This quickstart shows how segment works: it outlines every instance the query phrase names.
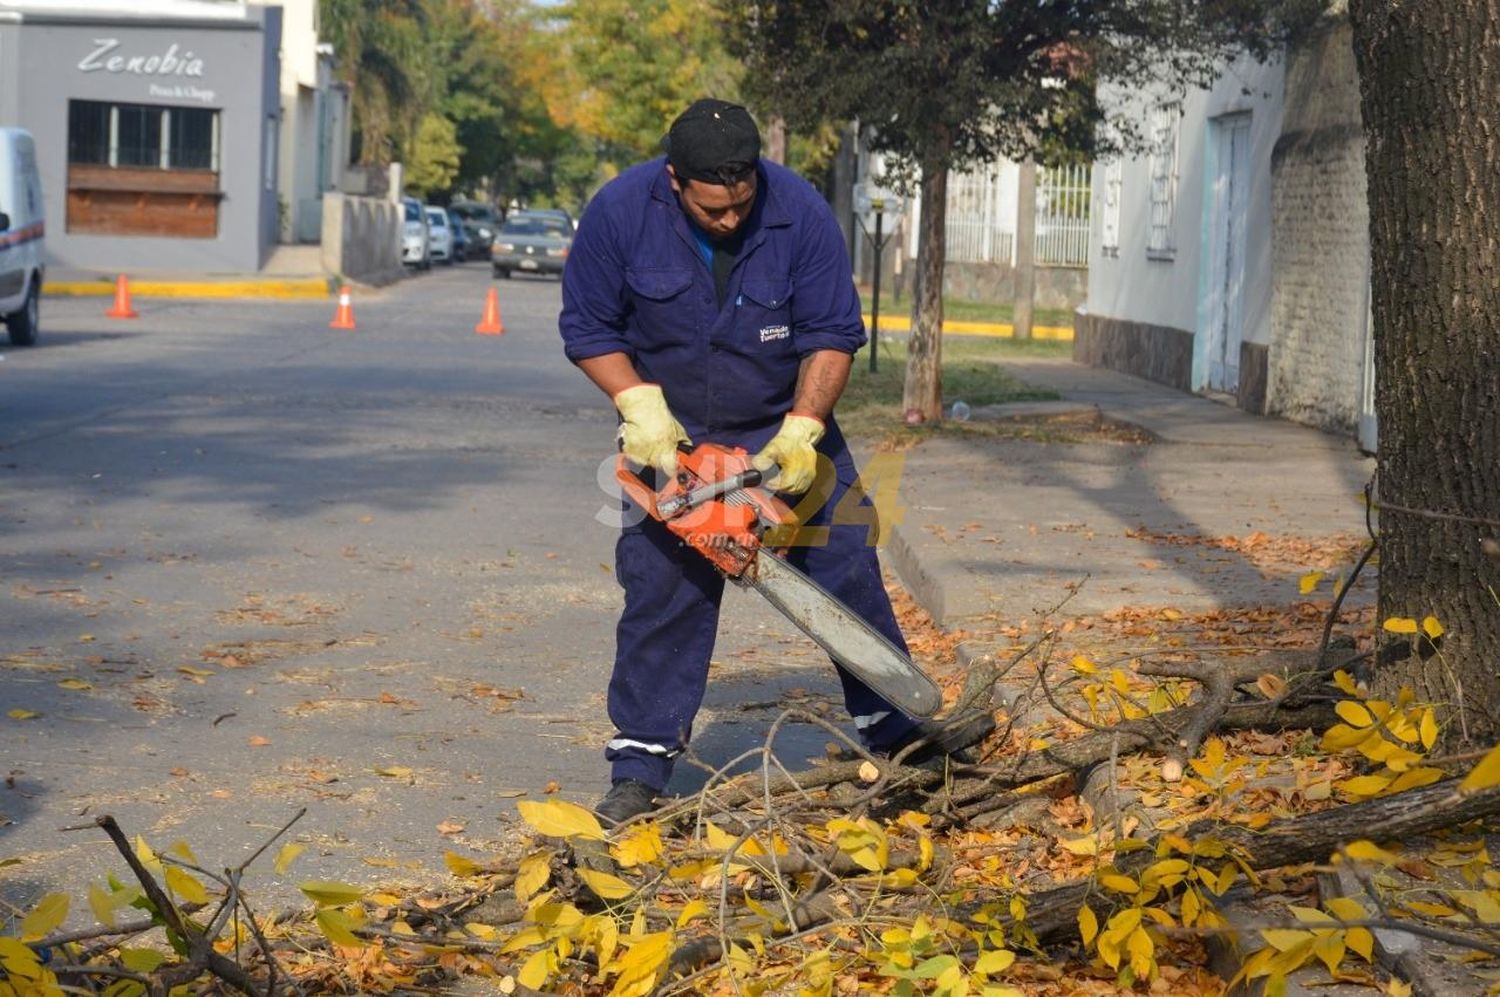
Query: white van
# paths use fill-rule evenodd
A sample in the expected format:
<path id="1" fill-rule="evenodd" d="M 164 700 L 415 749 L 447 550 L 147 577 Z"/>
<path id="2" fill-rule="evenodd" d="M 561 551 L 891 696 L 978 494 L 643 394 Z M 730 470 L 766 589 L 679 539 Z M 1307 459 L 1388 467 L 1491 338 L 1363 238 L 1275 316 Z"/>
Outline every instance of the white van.
<path id="1" fill-rule="evenodd" d="M 40 327 L 39 303 L 44 273 L 45 223 L 43 198 L 32 135 L 20 128 L 0 128 L 0 319 L 5 323 L 12 346 L 28 346 L 35 343 Z"/>

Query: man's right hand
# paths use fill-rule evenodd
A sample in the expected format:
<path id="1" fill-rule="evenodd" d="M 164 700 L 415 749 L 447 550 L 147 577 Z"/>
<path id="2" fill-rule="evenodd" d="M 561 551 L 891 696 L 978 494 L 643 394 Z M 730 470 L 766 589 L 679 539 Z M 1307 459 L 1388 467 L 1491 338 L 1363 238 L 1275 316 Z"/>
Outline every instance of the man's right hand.
<path id="1" fill-rule="evenodd" d="M 643 382 L 621 391 L 612 398 L 623 419 L 619 432 L 623 454 L 632 461 L 659 469 L 670 477 L 677 475 L 677 450 L 679 443 L 691 444 L 690 438 L 669 410 L 661 386 Z"/>

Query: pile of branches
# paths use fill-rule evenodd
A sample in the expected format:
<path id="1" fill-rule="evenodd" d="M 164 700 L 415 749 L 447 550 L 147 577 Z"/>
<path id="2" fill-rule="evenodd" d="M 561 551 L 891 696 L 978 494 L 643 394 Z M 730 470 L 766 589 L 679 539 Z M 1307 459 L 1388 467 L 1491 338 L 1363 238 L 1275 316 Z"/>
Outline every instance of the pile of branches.
<path id="1" fill-rule="evenodd" d="M 1098 872 L 1066 881 L 1009 882 L 1002 872 L 1012 856 L 995 855 L 1001 875 L 976 879 L 972 855 L 958 856 L 954 843 L 966 835 L 1045 827 L 1050 802 L 1073 795 L 1132 752 L 1160 755 L 1164 777 L 1177 778 L 1214 732 L 1329 728 L 1338 722 L 1327 649 L 1286 662 L 1269 683 L 1264 660 L 1146 661 L 1139 674 L 1197 684 L 1185 705 L 1104 726 L 1074 714 L 1047 664 L 1048 635 L 1001 665 L 986 657 L 971 668 L 952 717 L 995 708 L 998 687 L 1008 689 L 1005 726 L 987 742 L 978 764 L 930 770 L 871 755 L 818 715 L 797 709 L 782 713 L 759 748 L 713 772 L 701 792 L 606 833 L 587 810 L 559 801 L 519 804 L 535 835 L 521 855 L 485 863 L 449 856 L 460 885 L 443 897 L 389 897 L 335 884 L 304 884 L 315 911 L 258 919 L 239 888 L 246 866 L 220 873 L 188 866 L 218 887 L 218 898 L 187 906 L 169 893 L 109 816 L 97 821 L 130 865 L 150 920 L 92 932 L 31 937 L 0 952 L 0 993 L 80 991 L 155 995 L 196 979 L 249 995 L 426 988 L 463 973 L 496 977 L 506 992 L 553 989 L 619 994 L 698 993 L 721 987 L 759 991 L 783 981 L 827 993 L 839 973 L 871 973 L 943 992 L 1018 993 L 1004 984 L 1049 971 L 1048 958 L 1093 950 L 1130 982 L 1161 970 L 1151 950 L 1193 932 L 1185 908 L 1141 925 L 1140 891 L 1169 892 L 1184 876 L 1159 870 L 1219 860 L 1252 879 L 1258 871 L 1326 860 L 1349 842 L 1377 832 L 1385 839 L 1412 838 L 1497 813 L 1500 789 L 1460 787 L 1450 779 L 1383 797 L 1243 827 L 1216 821 L 1112 843 L 1108 872 L 1129 882 L 1130 889 L 1103 890 Z M 776 755 L 777 736 L 792 722 L 819 726 L 842 745 L 838 755 L 802 771 L 789 771 Z M 1085 733 L 1050 744 L 1016 737 L 1017 690 L 1076 721 Z M 126 938 L 157 930 L 172 949 L 153 967 L 124 957 Z M 753 772 L 729 778 L 748 758 L 760 761 Z M 1018 684 L 1021 663 L 1040 660 Z M 1043 849 L 1057 835 L 1037 834 Z"/>

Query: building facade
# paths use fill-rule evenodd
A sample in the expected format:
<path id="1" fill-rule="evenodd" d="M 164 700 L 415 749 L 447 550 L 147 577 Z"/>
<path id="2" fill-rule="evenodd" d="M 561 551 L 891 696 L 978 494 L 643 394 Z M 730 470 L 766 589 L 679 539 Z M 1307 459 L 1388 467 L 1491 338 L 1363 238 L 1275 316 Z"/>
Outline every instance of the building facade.
<path id="1" fill-rule="evenodd" d="M 135 0 L 130 4 L 80 0 L 0 0 L 0 124 L 21 126 L 34 135 L 47 208 L 49 258 L 57 266 L 112 270 L 255 271 L 262 266 L 278 236 L 281 10 L 225 0 Z"/>
<path id="2" fill-rule="evenodd" d="M 318 243 L 321 238 L 323 193 L 343 188 L 343 170 L 349 158 L 351 120 L 350 95 L 347 86 L 334 78 L 334 48 L 322 40 L 318 0 L 250 0 L 252 4 L 282 8 L 280 92 L 280 119 L 278 180 L 279 196 L 279 240 L 284 243 Z"/>
<path id="3" fill-rule="evenodd" d="M 1370 321 L 1368 210 L 1358 84 L 1348 18 L 1336 3 L 1327 17 L 1269 65 L 1242 59 L 1225 68 L 1213 89 L 1190 95 L 1180 112 L 1146 105 L 1132 113 L 1155 140 L 1149 154 L 1098 166 L 1095 172 L 1088 299 L 1075 318 L 1074 359 L 1128 372 L 1189 391 L 1230 396 L 1240 407 L 1356 437 L 1371 452 L 1376 445 L 1374 355 Z"/>
<path id="4" fill-rule="evenodd" d="M 1284 66 L 1242 59 L 1229 66 L 1210 90 L 1191 92 L 1180 106 L 1143 100 L 1132 104 L 1139 128 L 1149 138 L 1149 153 L 1096 166 L 1087 302 L 1075 320 L 1074 359 L 1132 373 L 1188 391 L 1230 394 L 1247 401 L 1264 394 L 1266 349 L 1271 337 L 1272 246 L 1270 161 L 1282 124 Z"/>

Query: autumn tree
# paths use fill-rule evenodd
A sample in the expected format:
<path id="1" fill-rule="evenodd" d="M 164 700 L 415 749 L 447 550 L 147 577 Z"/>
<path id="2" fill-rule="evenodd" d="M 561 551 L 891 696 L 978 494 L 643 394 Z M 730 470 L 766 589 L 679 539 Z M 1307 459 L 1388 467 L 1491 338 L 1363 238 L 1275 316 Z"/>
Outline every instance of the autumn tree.
<path id="1" fill-rule="evenodd" d="M 1412 686 L 1420 698 L 1449 705 L 1449 731 L 1487 744 L 1500 738 L 1500 573 L 1492 538 L 1500 531 L 1500 416 L 1500 242 L 1500 135 L 1496 134 L 1494 108 L 1500 105 L 1500 56 L 1494 4 L 1445 2 L 1402 6 L 1385 0 L 1352 0 L 1350 7 L 1362 97 L 1371 226 L 1371 280 L 1379 434 L 1378 472 L 1380 617 L 1419 621 L 1431 616 L 1443 631 L 1436 648 L 1424 631 L 1404 638 L 1415 653 L 1377 675 L 1377 689 Z"/>
<path id="2" fill-rule="evenodd" d="M 921 179 L 916 287 L 903 408 L 926 421 L 941 417 L 940 344 L 945 247 L 946 184 L 949 171 L 1002 158 L 1023 161 L 1062 147 L 1090 154 L 1141 146 L 1142 136 L 1100 99 L 1101 84 L 1158 89 L 1167 99 L 1210 81 L 1223 61 L 1240 52 L 1269 54 L 1288 27 L 1321 5 L 1315 0 L 1085 0 L 1061 4 L 1019 0 L 721 0 L 730 46 L 746 61 L 745 88 L 751 97 L 781 110 L 793 128 L 831 116 L 859 122 L 868 129 L 873 148 L 893 155 Z"/>
<path id="3" fill-rule="evenodd" d="M 559 41 L 566 49 L 560 72 L 550 85 L 554 118 L 600 141 L 606 153 L 624 164 L 660 154 L 659 142 L 673 118 L 698 97 L 707 96 L 735 99 L 739 89 L 739 64 L 727 54 L 711 0 L 574 0 L 558 10 L 564 25 Z"/>

